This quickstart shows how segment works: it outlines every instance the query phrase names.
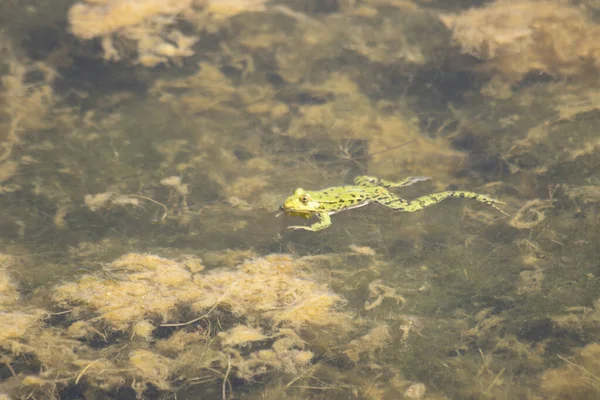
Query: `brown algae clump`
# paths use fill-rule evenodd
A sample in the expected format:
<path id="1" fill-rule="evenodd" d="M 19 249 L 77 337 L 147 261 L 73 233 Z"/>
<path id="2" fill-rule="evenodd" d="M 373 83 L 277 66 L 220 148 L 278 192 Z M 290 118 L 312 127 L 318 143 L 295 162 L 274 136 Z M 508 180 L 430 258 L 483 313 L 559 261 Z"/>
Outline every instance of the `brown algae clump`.
<path id="1" fill-rule="evenodd" d="M 545 1 L 534 1 L 516 2 L 512 0 L 498 0 L 483 7 L 473 8 L 456 15 L 442 15 L 441 20 L 452 32 L 453 39 L 459 44 L 463 52 L 474 56 L 483 61 L 482 69 L 488 71 L 503 80 L 512 83 L 518 82 L 531 72 L 542 72 L 554 77 L 563 78 L 574 77 L 579 79 L 587 77 L 595 77 L 600 69 L 600 47 L 597 40 L 600 26 L 596 24 L 578 7 L 569 6 L 563 2 Z"/>
<path id="2" fill-rule="evenodd" d="M 16 306 L 19 302 L 20 296 L 17 290 L 17 286 L 7 271 L 18 260 L 11 256 L 4 254 L 0 254 L 0 325 L 2 328 L 0 331 L 0 349 L 14 346 L 13 340 L 18 340 L 34 325 L 39 321 L 43 314 L 42 310 L 28 308 L 26 309 L 20 309 Z"/>
<path id="3" fill-rule="evenodd" d="M 174 261 L 151 255 L 135 254 L 128 254 L 118 259 L 105 268 L 105 276 L 88 275 L 75 282 L 69 283 L 57 288 L 54 297 L 55 301 L 71 309 L 70 303 L 79 303 L 73 310 L 77 313 L 82 313 L 93 310 L 100 315 L 96 318 L 101 319 L 115 330 L 126 330 L 147 316 L 159 316 L 161 320 L 168 320 L 170 313 L 174 311 L 176 304 L 193 299 L 199 294 L 198 289 L 191 282 L 192 274 L 185 266 Z"/>
<path id="4" fill-rule="evenodd" d="M 182 18 L 201 30 L 212 24 L 218 25 L 230 17 L 249 11 L 263 11 L 265 0 L 239 1 L 207 0 L 196 1 L 186 0 L 87 0 L 75 3 L 70 9 L 68 15 L 71 31 L 76 37 L 83 39 L 99 38 L 104 52 L 104 59 L 116 61 L 125 58 L 132 53 L 131 49 L 125 49 L 121 42 L 127 41 L 137 50 L 137 58 L 135 62 L 147 67 L 153 67 L 161 63 L 178 62 L 183 58 L 194 55 L 193 45 L 200 39 L 197 35 L 186 36 L 177 25 Z"/>
<path id="5" fill-rule="evenodd" d="M 274 255 L 248 260 L 233 268 L 218 268 L 208 272 L 198 267 L 202 261 L 193 257 L 182 257 L 179 262 L 154 255 L 132 253 L 123 256 L 106 266 L 100 273 L 83 276 L 79 280 L 56 287 L 52 297 L 56 303 L 69 311 L 67 318 L 76 317 L 61 335 L 83 341 L 100 339 L 107 344 L 95 357 L 90 353 L 97 351 L 87 347 L 85 360 L 72 360 L 70 368 L 86 382 L 102 390 L 111 390 L 129 384 L 140 396 L 150 385 L 160 390 L 170 390 L 174 379 L 204 375 L 207 382 L 218 381 L 229 391 L 228 377 L 236 377 L 250 380 L 265 373 L 277 371 L 293 375 L 300 374 L 311 365 L 319 347 L 311 348 L 316 332 L 321 332 L 342 355 L 349 335 L 355 331 L 350 313 L 339 310 L 344 301 L 325 285 L 317 282 L 310 270 L 311 260 L 282 255 Z M 117 375 L 103 371 L 101 377 L 94 376 L 107 368 L 126 371 Z M 111 339 L 122 335 L 121 344 L 112 344 Z M 122 343 L 129 338 L 128 351 L 122 351 Z M 356 348 L 356 342 L 352 349 L 358 354 L 366 350 Z M 155 338 L 158 328 L 162 331 L 160 338 Z M 188 384 L 195 384 L 192 377 Z"/>
<path id="6" fill-rule="evenodd" d="M 576 352 L 575 356 L 567 358 L 559 356 L 564 362 L 563 366 L 559 368 L 547 370 L 542 376 L 541 381 L 541 389 L 548 399 L 597 399 L 600 395 L 600 364 L 599 360 L 600 352 L 600 344 L 596 343 L 591 343 Z"/>
<path id="7" fill-rule="evenodd" d="M 306 263 L 287 256 L 271 256 L 247 261 L 234 269 L 217 269 L 207 273 L 193 274 L 188 265 L 189 259 L 181 263 L 153 255 L 132 253 L 119 258 L 104 269 L 103 274 L 85 276 L 77 281 L 57 287 L 54 298 L 58 303 L 80 315 L 91 312 L 99 314 L 94 320 L 101 320 L 115 330 L 128 330 L 136 324 L 149 318 L 157 318 L 159 322 L 172 322 L 177 314 L 177 306 L 188 305 L 193 311 L 207 317 L 216 309 L 229 312 L 238 317 L 246 317 L 260 323 L 278 324 L 284 326 L 301 327 L 309 323 L 314 326 L 348 326 L 349 316 L 336 312 L 335 307 L 342 299 L 322 285 L 310 279 L 302 270 Z"/>

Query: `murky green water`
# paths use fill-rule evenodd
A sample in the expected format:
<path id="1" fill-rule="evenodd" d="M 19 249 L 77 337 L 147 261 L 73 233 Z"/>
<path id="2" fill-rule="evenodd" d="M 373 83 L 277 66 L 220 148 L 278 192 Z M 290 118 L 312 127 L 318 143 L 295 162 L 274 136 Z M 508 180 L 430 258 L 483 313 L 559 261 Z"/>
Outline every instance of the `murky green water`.
<path id="1" fill-rule="evenodd" d="M 454 2 L 385 0 L 371 1 L 213 1 L 109 0 L 89 2 L 17 2 L 0 0 L 0 268 L 0 398 L 37 399 L 171 398 L 184 399 L 595 399 L 600 397 L 600 267 L 596 253 L 599 239 L 600 53 L 597 2 Z M 393 192 L 407 199 L 445 190 L 468 190 L 498 198 L 507 215 L 469 199 L 450 199 L 416 213 L 400 213 L 373 205 L 332 215 L 333 225 L 320 232 L 290 231 L 287 226 L 314 222 L 277 214 L 280 203 L 298 187 L 313 190 L 348 184 L 361 173 L 396 181 L 411 175 L 433 178 Z"/>

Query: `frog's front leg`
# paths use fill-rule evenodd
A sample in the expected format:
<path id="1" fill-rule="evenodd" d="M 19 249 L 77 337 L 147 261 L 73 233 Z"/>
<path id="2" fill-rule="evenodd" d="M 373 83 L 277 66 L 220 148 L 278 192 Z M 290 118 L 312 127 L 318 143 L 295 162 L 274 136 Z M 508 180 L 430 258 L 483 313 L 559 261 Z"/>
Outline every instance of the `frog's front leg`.
<path id="1" fill-rule="evenodd" d="M 309 226 L 290 226 L 287 228 L 296 230 L 301 229 L 311 231 L 319 231 L 328 227 L 332 224 L 331 219 L 328 213 L 324 212 L 319 212 L 321 213 L 316 213 L 317 218 L 319 218 L 319 221 Z"/>
<path id="2" fill-rule="evenodd" d="M 428 177 L 408 177 L 401 181 L 397 182 L 393 182 L 375 177 L 369 176 L 359 176 L 354 179 L 354 183 L 359 186 L 364 186 L 373 187 L 378 186 L 394 188 L 404 187 L 409 186 L 415 183 L 432 179 Z"/>

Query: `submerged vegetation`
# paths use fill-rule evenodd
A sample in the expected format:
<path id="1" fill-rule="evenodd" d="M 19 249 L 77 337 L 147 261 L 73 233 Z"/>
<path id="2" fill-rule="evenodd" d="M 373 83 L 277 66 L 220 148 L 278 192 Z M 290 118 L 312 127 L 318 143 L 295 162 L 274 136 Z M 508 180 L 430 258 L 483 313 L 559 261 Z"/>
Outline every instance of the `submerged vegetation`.
<path id="1" fill-rule="evenodd" d="M 355 1 L 171 0 L 68 0 L 52 2 L 1 2 L 0 71 L 0 316 L 0 398 L 29 399 L 123 398 L 290 399 L 595 399 L 600 397 L 600 275 L 596 249 L 599 239 L 600 164 L 597 128 L 600 115 L 599 2 L 499 0 L 478 4 L 398 0 Z M 311 190 L 341 186 L 366 173 L 394 182 L 407 176 L 435 178 L 397 191 L 405 199 L 448 190 L 485 193 L 506 203 L 506 216 L 475 202 L 444 201 L 426 213 L 404 214 L 374 207 L 338 215 L 333 227 L 319 233 L 288 232 L 289 217 L 274 218 L 283 200 L 298 186 Z"/>

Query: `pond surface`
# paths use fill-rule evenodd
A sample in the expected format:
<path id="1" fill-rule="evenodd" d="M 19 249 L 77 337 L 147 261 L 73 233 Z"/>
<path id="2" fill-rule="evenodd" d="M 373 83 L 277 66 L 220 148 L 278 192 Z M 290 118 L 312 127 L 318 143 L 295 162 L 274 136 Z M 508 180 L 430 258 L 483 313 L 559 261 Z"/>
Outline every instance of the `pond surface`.
<path id="1" fill-rule="evenodd" d="M 599 399 L 600 393 L 600 265 L 598 261 L 600 181 L 600 53 L 599 2 L 386 0 L 368 1 L 161 0 L 15 1 L 0 1 L 0 324 L 0 398 L 33 399 Z M 351 195 L 351 189 L 332 189 L 327 196 L 312 192 L 347 185 L 363 174 L 395 182 L 411 177 L 430 177 L 389 191 L 407 201 L 443 191 L 469 191 L 499 200 L 498 210 L 468 198 L 449 198 L 412 213 L 374 205 L 333 213 L 331 226 L 317 232 L 287 229 L 319 221 L 280 214 L 279 207 L 299 187 L 324 202 Z"/>

